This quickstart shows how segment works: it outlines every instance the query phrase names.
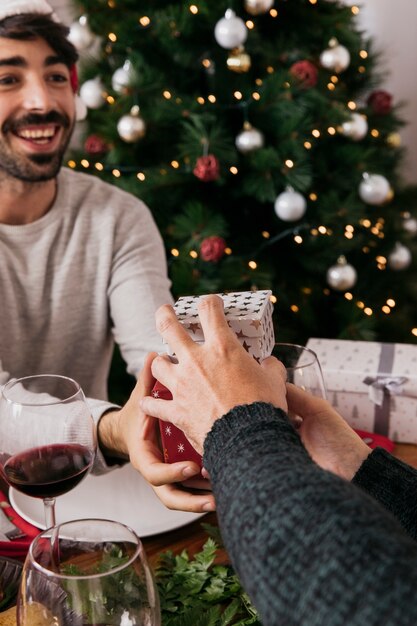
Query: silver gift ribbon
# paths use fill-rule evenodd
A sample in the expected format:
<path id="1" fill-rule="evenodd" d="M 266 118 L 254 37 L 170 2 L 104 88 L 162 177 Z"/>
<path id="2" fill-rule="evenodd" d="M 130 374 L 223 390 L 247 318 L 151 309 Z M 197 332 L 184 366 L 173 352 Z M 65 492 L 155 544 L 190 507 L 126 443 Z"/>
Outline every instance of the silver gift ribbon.
<path id="1" fill-rule="evenodd" d="M 367 377 L 362 381 L 367 385 L 369 385 L 368 394 L 371 401 L 378 406 L 382 406 L 384 398 L 384 394 L 387 393 L 390 395 L 399 395 L 403 393 L 403 386 L 406 381 L 407 383 L 408 378 L 400 376 L 394 377 L 395 376 L 390 377 Z"/>
<path id="2" fill-rule="evenodd" d="M 385 436 L 389 436 L 390 408 L 390 395 L 402 393 L 402 385 L 407 381 L 407 377 L 395 376 L 389 375 L 392 371 L 395 352 L 395 343 L 381 343 L 381 351 L 376 377 L 367 377 L 362 381 L 369 386 L 369 395 L 375 406 L 374 415 L 374 432 Z"/>

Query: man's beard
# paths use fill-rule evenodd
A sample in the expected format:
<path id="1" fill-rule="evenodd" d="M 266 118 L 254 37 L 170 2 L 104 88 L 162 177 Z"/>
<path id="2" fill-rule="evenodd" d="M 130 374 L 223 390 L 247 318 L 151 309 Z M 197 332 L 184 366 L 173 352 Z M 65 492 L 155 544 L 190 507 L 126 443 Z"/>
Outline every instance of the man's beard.
<path id="1" fill-rule="evenodd" d="M 53 111 L 45 115 L 31 114 L 17 121 L 6 121 L 3 126 L 0 138 L 0 177 L 2 171 L 3 175 L 27 182 L 41 182 L 50 180 L 56 177 L 61 167 L 64 155 L 71 137 L 71 133 L 69 133 L 66 139 L 54 153 L 26 154 L 16 153 L 10 150 L 7 145 L 2 139 L 8 131 L 16 133 L 19 128 L 31 125 L 38 125 L 56 123 L 66 129 L 71 127 L 71 122 L 68 116 L 57 113 Z"/>

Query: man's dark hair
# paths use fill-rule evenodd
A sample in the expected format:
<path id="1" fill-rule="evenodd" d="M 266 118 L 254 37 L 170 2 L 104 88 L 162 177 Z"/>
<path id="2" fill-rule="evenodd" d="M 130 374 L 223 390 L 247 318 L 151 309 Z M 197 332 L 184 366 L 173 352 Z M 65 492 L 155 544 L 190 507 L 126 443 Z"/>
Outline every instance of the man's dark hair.
<path id="1" fill-rule="evenodd" d="M 28 13 L 7 17 L 0 21 L 0 37 L 19 40 L 32 40 L 38 38 L 42 38 L 62 60 L 63 63 L 69 67 L 73 66 L 76 62 L 78 58 L 78 53 L 76 49 L 73 45 L 67 38 L 69 30 L 64 24 L 54 21 L 50 16 L 33 13 Z"/>

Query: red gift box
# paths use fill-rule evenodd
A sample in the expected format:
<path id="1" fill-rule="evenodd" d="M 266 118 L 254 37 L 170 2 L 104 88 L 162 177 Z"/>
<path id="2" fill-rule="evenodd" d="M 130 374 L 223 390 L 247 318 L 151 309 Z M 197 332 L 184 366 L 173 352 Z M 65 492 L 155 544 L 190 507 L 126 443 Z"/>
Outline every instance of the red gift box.
<path id="1" fill-rule="evenodd" d="M 159 420 L 159 424 L 164 458 L 165 462 L 172 463 L 179 461 L 191 461 L 196 462 L 202 468 L 202 457 L 193 447 L 189 442 L 182 431 L 171 423 Z M 152 391 L 153 396 L 167 401 L 172 400 L 172 396 L 169 390 L 157 380 Z"/>
<path id="2" fill-rule="evenodd" d="M 225 316 L 229 327 L 234 331 L 245 350 L 259 362 L 271 354 L 275 341 L 272 314 L 271 290 L 238 292 L 218 294 L 223 300 Z M 160 430 L 165 462 L 171 463 L 179 461 L 193 461 L 202 467 L 202 458 L 191 445 L 182 431 L 169 422 L 160 421 Z M 204 335 L 198 313 L 198 302 L 203 296 L 185 296 L 178 299 L 174 306 L 176 317 L 196 343 L 204 343 Z M 156 382 L 152 394 L 157 397 L 167 400 L 173 400 L 169 390 L 160 383 Z M 168 344 L 167 353 L 173 355 Z"/>

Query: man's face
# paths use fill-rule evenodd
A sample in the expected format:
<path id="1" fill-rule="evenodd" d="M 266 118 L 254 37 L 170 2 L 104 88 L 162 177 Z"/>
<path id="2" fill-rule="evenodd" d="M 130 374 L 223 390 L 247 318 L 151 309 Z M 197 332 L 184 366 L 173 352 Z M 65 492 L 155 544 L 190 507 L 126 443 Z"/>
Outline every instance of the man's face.
<path id="1" fill-rule="evenodd" d="M 52 179 L 57 175 L 74 126 L 75 114 L 75 103 L 70 81 L 69 69 L 43 39 L 20 41 L 0 37 L 0 180 L 10 177 L 29 182 L 38 182 Z"/>

